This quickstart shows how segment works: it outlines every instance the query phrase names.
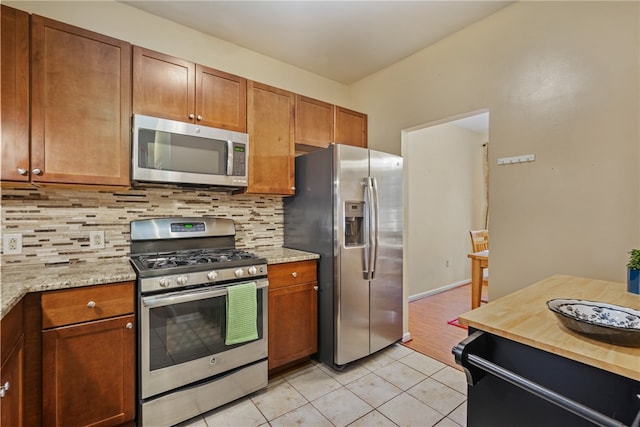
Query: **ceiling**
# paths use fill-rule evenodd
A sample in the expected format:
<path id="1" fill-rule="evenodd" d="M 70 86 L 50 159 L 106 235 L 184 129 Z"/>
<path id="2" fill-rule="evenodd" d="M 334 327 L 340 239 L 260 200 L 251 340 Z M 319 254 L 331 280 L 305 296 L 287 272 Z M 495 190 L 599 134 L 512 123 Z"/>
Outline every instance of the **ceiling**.
<path id="1" fill-rule="evenodd" d="M 350 84 L 382 69 L 495 12 L 513 2 L 505 1 L 423 1 L 271 1 L 166 1 L 122 1 L 131 6 L 229 42 L 341 83 Z"/>

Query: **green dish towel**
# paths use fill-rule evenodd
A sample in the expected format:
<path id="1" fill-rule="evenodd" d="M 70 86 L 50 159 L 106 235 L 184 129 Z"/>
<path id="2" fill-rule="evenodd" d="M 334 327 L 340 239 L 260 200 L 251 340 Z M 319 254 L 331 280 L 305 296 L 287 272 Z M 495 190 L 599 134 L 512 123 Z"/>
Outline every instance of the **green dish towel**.
<path id="1" fill-rule="evenodd" d="M 225 344 L 229 345 L 241 343 L 257 339 L 258 338 L 257 325 L 257 290 L 255 281 L 228 287 L 226 301 L 227 325 Z"/>

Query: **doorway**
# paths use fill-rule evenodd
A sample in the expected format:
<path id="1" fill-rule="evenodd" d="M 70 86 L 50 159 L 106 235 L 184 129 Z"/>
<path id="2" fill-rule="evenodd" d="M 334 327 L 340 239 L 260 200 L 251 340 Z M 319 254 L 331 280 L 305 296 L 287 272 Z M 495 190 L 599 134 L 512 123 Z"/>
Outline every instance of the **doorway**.
<path id="1" fill-rule="evenodd" d="M 409 231 L 405 236 L 405 288 L 407 292 L 407 315 L 409 302 L 419 300 L 469 283 L 471 274 L 469 261 L 467 255 L 470 251 L 469 230 L 488 228 L 488 187 L 489 111 L 482 110 L 411 128 L 402 132 L 402 154 L 404 161 L 405 230 Z M 413 331 L 408 331 L 408 337 L 412 338 Z M 447 319 L 441 319 L 445 326 L 454 327 L 446 325 Z"/>

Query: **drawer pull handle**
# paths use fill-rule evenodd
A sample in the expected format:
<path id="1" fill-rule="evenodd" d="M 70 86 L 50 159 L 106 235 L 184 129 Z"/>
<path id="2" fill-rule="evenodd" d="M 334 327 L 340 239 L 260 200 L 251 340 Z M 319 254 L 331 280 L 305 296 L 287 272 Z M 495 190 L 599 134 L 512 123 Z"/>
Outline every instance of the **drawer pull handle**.
<path id="1" fill-rule="evenodd" d="M 292 272 L 292 276 L 295 278 L 296 278 L 298 274 L 296 273 L 298 272 Z"/>
<path id="2" fill-rule="evenodd" d="M 125 327 L 128 329 L 132 329 L 133 327 L 133 326 L 132 322 L 128 322 Z"/>
<path id="3" fill-rule="evenodd" d="M 97 305 L 96 304 L 94 301 L 90 301 L 87 303 L 87 307 L 89 308 L 93 308 Z"/>

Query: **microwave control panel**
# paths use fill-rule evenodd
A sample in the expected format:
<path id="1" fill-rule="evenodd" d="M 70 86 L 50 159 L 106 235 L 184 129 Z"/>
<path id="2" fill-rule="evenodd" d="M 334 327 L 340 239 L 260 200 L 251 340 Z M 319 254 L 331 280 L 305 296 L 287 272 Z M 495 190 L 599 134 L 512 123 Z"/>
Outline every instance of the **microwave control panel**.
<path id="1" fill-rule="evenodd" d="M 242 143 L 237 143 L 233 142 L 233 176 L 246 176 L 246 145 Z"/>

